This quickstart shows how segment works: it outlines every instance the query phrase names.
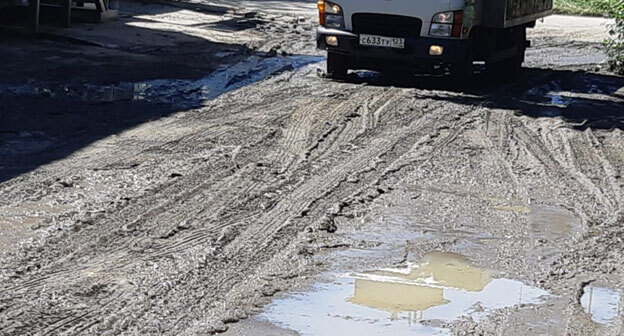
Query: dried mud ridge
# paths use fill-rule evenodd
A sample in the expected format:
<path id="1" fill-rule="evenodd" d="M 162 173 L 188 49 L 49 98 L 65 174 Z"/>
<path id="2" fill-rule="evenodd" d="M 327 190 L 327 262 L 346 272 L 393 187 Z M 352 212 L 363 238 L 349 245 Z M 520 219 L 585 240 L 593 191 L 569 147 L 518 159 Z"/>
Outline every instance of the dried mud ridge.
<path id="1" fill-rule="evenodd" d="M 528 247 L 524 239 L 507 239 L 492 254 L 502 268 L 528 274 L 531 282 L 565 295 L 595 274 L 622 276 L 622 177 L 624 144 L 621 128 L 603 125 L 621 125 L 621 117 L 611 112 L 620 107 L 623 100 L 610 94 L 623 80 L 578 72 L 534 70 L 522 84 L 507 86 L 484 95 L 457 92 L 452 88 L 431 91 L 434 82 L 411 88 L 391 87 L 369 83 L 341 83 L 318 79 L 314 66 L 293 72 L 286 72 L 219 97 L 205 107 L 156 120 L 99 141 L 65 158 L 3 183 L 0 204 L 7 206 L 28 202 L 41 202 L 69 208 L 36 227 L 47 233 L 2 260 L 0 278 L 0 335 L 203 335 L 225 331 L 228 325 L 261 311 L 275 294 L 292 286 L 302 276 L 314 273 L 324 266 L 312 257 L 321 249 L 349 246 L 332 242 L 331 233 L 340 229 L 336 219 L 350 219 L 380 198 L 390 199 L 407 184 L 418 184 L 423 192 L 435 190 L 426 181 L 442 181 L 435 192 L 462 195 L 460 189 L 495 190 L 515 200 L 546 199 L 568 208 L 583 220 L 586 230 L 578 240 L 560 243 L 567 253 L 543 262 L 518 258 L 517 254 L 547 243 L 541 240 Z M 590 116 L 560 113 L 558 118 L 534 115 L 544 107 L 527 103 L 526 90 L 558 82 L 567 90 L 585 90 L 587 81 L 603 90 L 598 100 L 583 101 L 590 106 L 602 106 L 604 114 Z M 488 323 L 465 325 L 468 331 L 490 334 L 498 328 L 495 318 Z M 500 228 L 498 223 L 485 228 L 523 237 L 522 227 Z M 427 249 L 452 246 L 458 239 L 433 240 Z M 449 210 L 430 204 L 431 213 Z"/>

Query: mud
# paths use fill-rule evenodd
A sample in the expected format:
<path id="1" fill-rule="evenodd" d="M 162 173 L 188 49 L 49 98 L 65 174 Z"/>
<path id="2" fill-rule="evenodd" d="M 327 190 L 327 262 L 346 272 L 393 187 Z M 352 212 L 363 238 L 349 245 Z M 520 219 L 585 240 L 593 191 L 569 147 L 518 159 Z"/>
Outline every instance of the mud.
<path id="1" fill-rule="evenodd" d="M 50 204 L 32 203 L 24 202 L 18 207 L 6 207 L 0 208 L 0 221 L 2 224 L 2 229 L 0 232 L 0 248 L 3 254 L 14 251 L 18 247 L 19 243 L 24 241 L 31 237 L 33 230 L 37 230 L 40 226 L 44 225 L 48 222 L 57 218 L 59 214 L 63 213 L 67 209 L 61 204 Z"/>
<path id="2" fill-rule="evenodd" d="M 221 66 L 205 77 L 194 80 L 176 79 L 159 79 L 137 82 L 124 82 L 113 85 L 102 85 L 86 84 L 73 86 L 49 84 L 32 81 L 28 84 L 16 86 L 6 86 L 2 88 L 5 94 L 27 96 L 38 96 L 42 95 L 61 100 L 71 100 L 93 104 L 126 101 L 138 101 L 153 104 L 167 104 L 183 109 L 202 107 L 204 103 L 230 91 L 238 89 L 284 71 L 292 71 L 309 64 L 322 62 L 322 56 L 293 56 L 269 57 L 251 56 L 243 62 Z"/>
<path id="3" fill-rule="evenodd" d="M 78 24 L 69 36 L 99 44 L 93 48 L 47 40 L 36 43 L 13 37 L 3 46 L 0 90 L 0 229 L 4 254 L 0 262 L 0 335 L 205 335 L 225 332 L 230 335 L 301 335 L 333 332 L 316 328 L 365 325 L 372 330 L 421 331 L 455 335 L 621 335 L 622 314 L 614 309 L 623 278 L 622 181 L 624 142 L 622 138 L 622 79 L 606 71 L 600 41 L 606 20 L 590 21 L 577 29 L 578 18 L 554 17 L 530 32 L 535 42 L 522 75 L 517 82 L 489 83 L 479 76 L 469 88 L 440 77 L 394 78 L 368 72 L 357 72 L 341 83 L 320 77 L 324 63 L 314 47 L 314 2 L 284 1 L 241 2 L 225 1 L 139 5 L 107 30 L 127 29 L 151 37 L 141 44 L 130 34 L 112 34 L 116 41 Z M 414 300 L 386 303 L 395 284 L 411 286 L 405 293 L 436 292 L 429 307 L 415 306 Z M 469 283 L 454 282 L 434 274 L 461 269 Z M 427 270 L 431 254 L 455 257 Z M 59 62 L 41 64 L 41 54 Z M 333 309 L 318 302 L 333 301 Z M 120 64 L 113 70 L 103 65 Z"/>

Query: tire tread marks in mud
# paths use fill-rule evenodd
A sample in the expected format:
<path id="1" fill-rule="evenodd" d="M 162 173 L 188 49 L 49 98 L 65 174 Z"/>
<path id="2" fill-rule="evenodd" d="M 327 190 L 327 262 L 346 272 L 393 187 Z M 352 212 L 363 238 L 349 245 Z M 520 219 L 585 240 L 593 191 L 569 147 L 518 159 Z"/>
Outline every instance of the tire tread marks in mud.
<path id="1" fill-rule="evenodd" d="M 453 170 L 466 166 L 472 153 L 488 152 L 489 164 L 511 180 L 511 185 L 529 199 L 530 182 L 549 186 L 579 204 L 585 220 L 610 218 L 622 205 L 618 180 L 622 147 L 616 139 L 602 139 L 591 133 L 571 132 L 564 128 L 549 128 L 545 121 L 513 116 L 513 112 L 423 97 L 423 90 L 386 88 L 330 82 L 317 86 L 318 78 L 302 71 L 294 75 L 284 73 L 217 98 L 204 108 L 138 127 L 114 140 L 94 144 L 98 167 L 121 167 L 141 161 L 126 178 L 135 189 L 129 202 L 115 203 L 85 228 L 52 232 L 42 242 L 3 261 L 2 271 L 0 280 L 0 335 L 147 335 L 195 335 L 222 331 L 225 324 L 252 315 L 277 292 L 288 287 L 290 279 L 307 270 L 306 231 L 328 216 L 341 216 L 345 208 L 368 204 L 414 176 L 425 175 L 434 160 L 459 160 L 457 167 L 442 167 Z M 53 164 L 45 169 L 61 174 L 77 174 L 87 181 L 107 172 L 72 171 L 82 163 L 81 156 L 67 158 L 69 165 Z M 484 143 L 484 149 L 465 147 L 463 140 L 471 136 Z M 112 200 L 90 194 L 92 206 Z M 31 183 L 38 186 L 37 174 L 33 174 Z M 581 198 L 589 191 L 593 200 Z M 158 138 L 153 135 L 155 129 L 162 131 Z M 504 89 L 499 99 L 507 99 Z M 124 150 L 115 149 L 122 142 Z"/>
<path id="2" fill-rule="evenodd" d="M 427 103 L 410 97 L 410 90 L 368 88 L 350 91 L 349 99 L 325 98 L 323 92 L 305 92 L 309 98 L 284 100 L 280 103 L 266 98 L 248 104 L 231 102 L 269 84 L 275 93 L 282 85 L 290 85 L 291 92 L 310 89 L 309 79 L 295 76 L 284 82 L 277 78 L 230 93 L 228 98 L 218 99 L 200 115 L 191 113 L 184 118 L 160 121 L 164 131 L 161 141 L 167 152 L 160 151 L 158 142 L 140 143 L 141 130 L 129 132 L 125 155 L 115 152 L 117 164 L 123 166 L 137 149 L 143 161 L 152 161 L 165 155 L 176 161 L 195 162 L 175 179 L 168 179 L 148 188 L 130 201 L 99 217 L 87 228 L 54 237 L 21 257 L 15 256 L 9 263 L 38 263 L 37 268 L 7 277 L 1 286 L 4 311 L 3 334 L 51 334 L 154 333 L 174 335 L 219 330 L 229 310 L 233 298 L 245 293 L 248 301 L 238 302 L 237 315 L 245 316 L 263 298 L 279 289 L 260 279 L 268 275 L 298 269 L 304 260 L 295 259 L 300 234 L 337 203 L 369 190 L 377 190 L 378 180 L 411 164 L 409 151 L 421 151 L 415 144 L 445 125 L 452 128 L 456 115 L 439 114 L 443 103 L 427 108 Z M 361 183 L 345 183 L 354 174 L 359 176 Z M 432 143 L 446 144 L 453 139 L 436 139 Z M 175 128 L 182 126 L 183 134 L 175 134 Z M 6 311 L 20 312 L 8 317 Z M 190 321 L 203 321 L 193 326 Z M 227 106 L 229 114 L 221 113 Z M 107 162 L 106 155 L 98 161 Z"/>

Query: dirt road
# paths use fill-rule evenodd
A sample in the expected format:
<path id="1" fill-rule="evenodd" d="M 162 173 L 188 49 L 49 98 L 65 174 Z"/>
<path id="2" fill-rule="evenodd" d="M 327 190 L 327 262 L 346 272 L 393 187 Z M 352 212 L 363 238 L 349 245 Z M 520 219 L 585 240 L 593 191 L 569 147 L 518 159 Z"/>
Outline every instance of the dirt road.
<path id="1" fill-rule="evenodd" d="M 121 78 L 118 84 L 98 83 L 73 87 L 30 73 L 29 85 L 5 82 L 0 93 L 1 118 L 0 141 L 0 243 L 5 252 L 0 263 L 0 335 L 203 335 L 224 332 L 230 335 L 336 335 L 362 329 L 356 335 L 414 335 L 620 335 L 624 330 L 621 311 L 624 250 L 622 175 L 624 168 L 624 80 L 600 69 L 604 60 L 600 45 L 604 20 L 555 17 L 531 32 L 534 41 L 523 76 L 517 83 L 493 84 L 478 76 L 472 87 L 456 86 L 445 78 L 422 77 L 401 81 L 365 72 L 353 73 L 347 82 L 332 82 L 318 75 L 325 62 L 313 48 L 313 5 L 288 2 L 301 11 L 279 10 L 279 0 L 259 15 L 248 41 L 236 46 L 248 55 L 198 78 L 194 72 L 180 77 Z M 419 302 L 432 301 L 427 306 L 393 301 L 392 280 L 400 278 Z M 424 286 L 430 276 L 440 281 L 436 288 Z M 489 297 L 466 298 L 469 293 L 491 293 Z M 231 2 L 243 14 L 245 3 Z"/>

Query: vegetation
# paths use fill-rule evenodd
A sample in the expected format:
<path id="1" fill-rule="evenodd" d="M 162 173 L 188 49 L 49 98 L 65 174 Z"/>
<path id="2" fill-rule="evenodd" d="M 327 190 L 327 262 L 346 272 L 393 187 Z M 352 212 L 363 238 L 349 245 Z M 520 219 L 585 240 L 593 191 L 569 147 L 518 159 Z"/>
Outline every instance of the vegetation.
<path id="1" fill-rule="evenodd" d="M 617 2 L 608 4 L 607 10 L 611 17 L 615 17 L 615 23 L 610 28 L 610 38 L 605 43 L 609 58 L 609 64 L 612 70 L 624 76 L 624 0 L 617 0 Z"/>
<path id="2" fill-rule="evenodd" d="M 606 47 L 609 58 L 609 65 L 612 71 L 624 75 L 624 0 L 554 0 L 554 13 L 560 14 L 594 16 L 599 16 L 615 18 L 615 23 L 609 28 L 610 38 L 604 42 Z"/>
<path id="3" fill-rule="evenodd" d="M 554 12 L 558 14 L 578 15 L 593 16 L 613 16 L 609 9 L 622 3 L 622 0 L 554 0 Z"/>

